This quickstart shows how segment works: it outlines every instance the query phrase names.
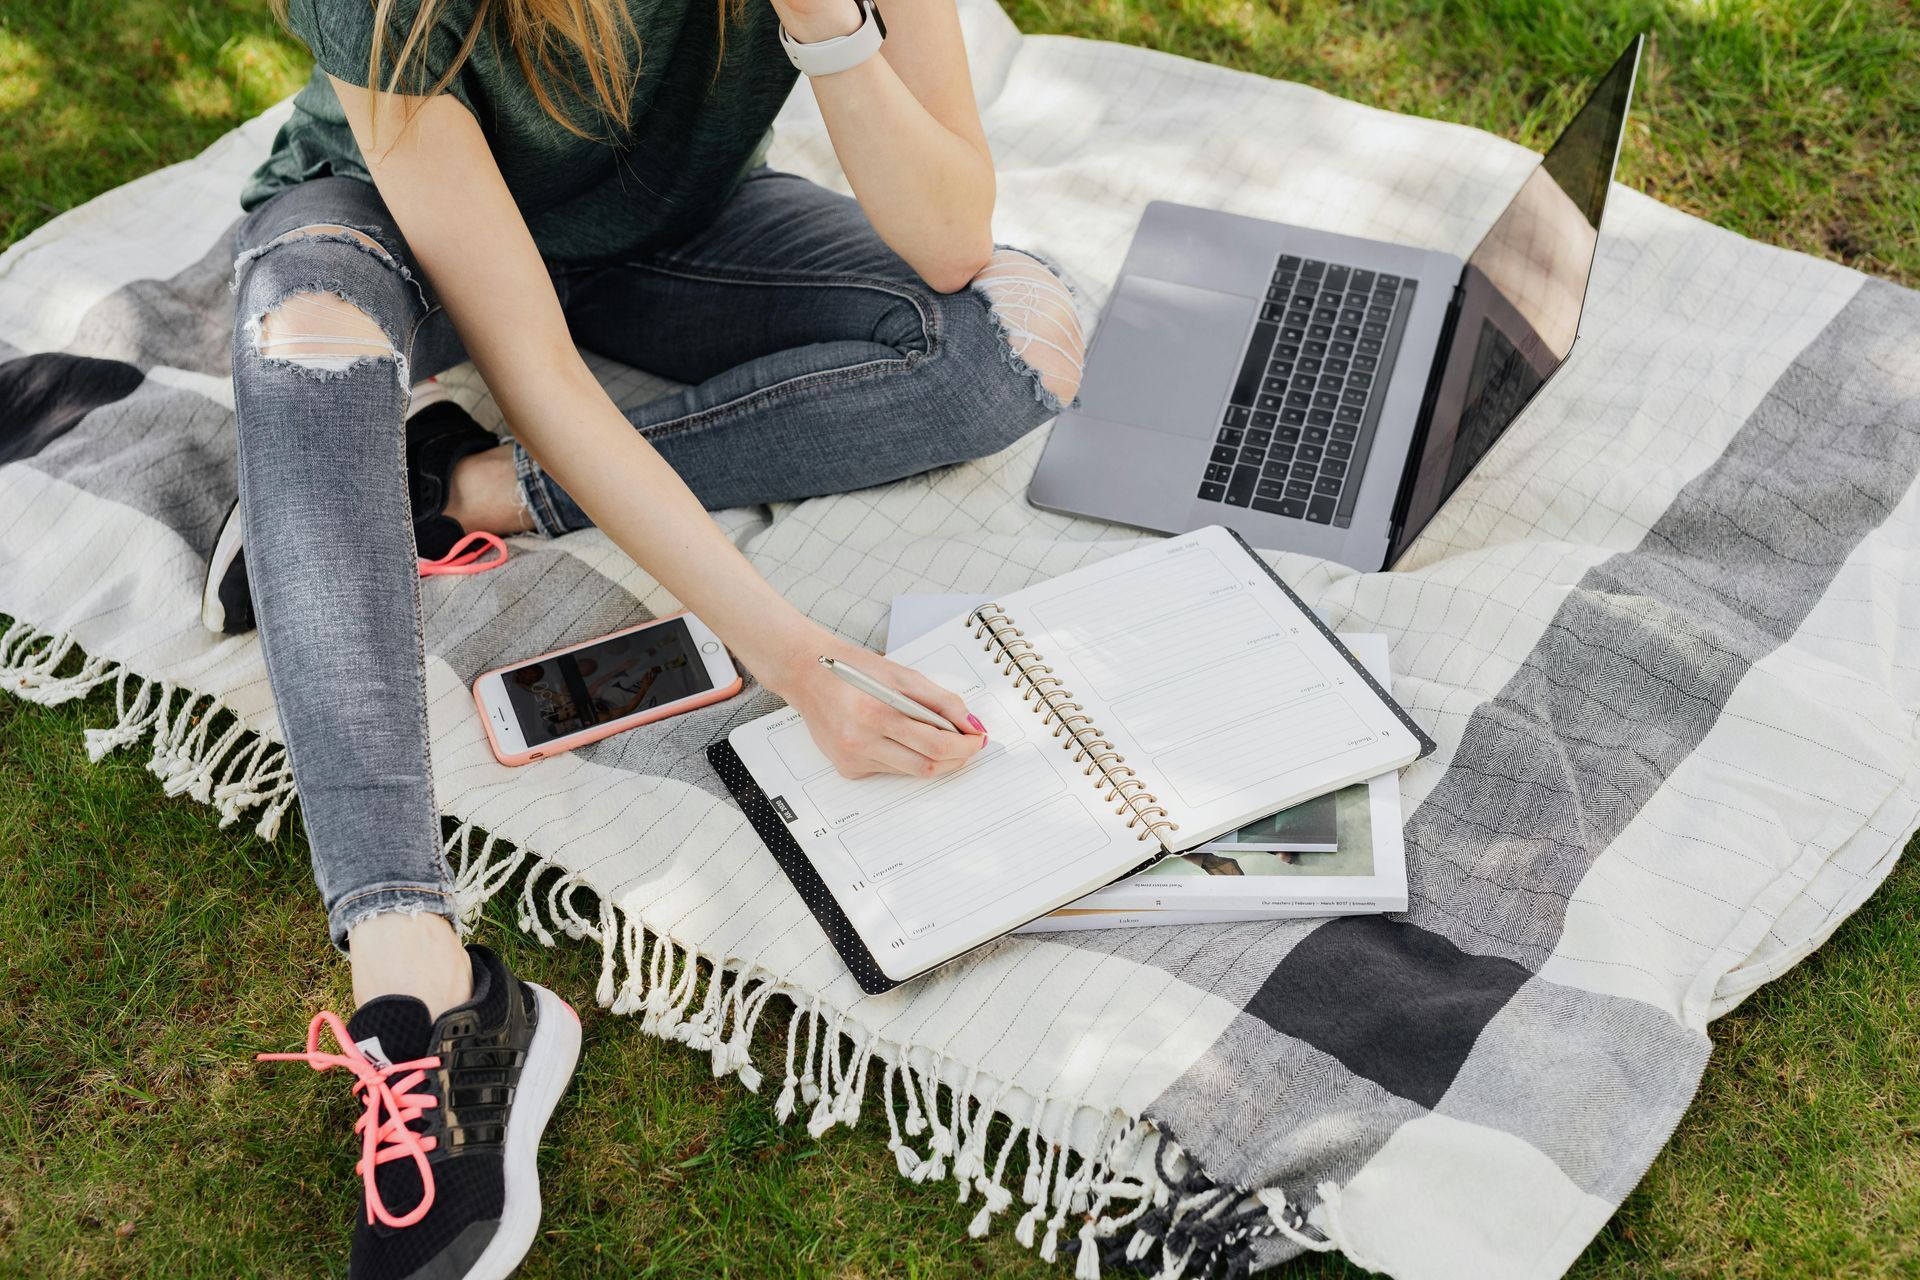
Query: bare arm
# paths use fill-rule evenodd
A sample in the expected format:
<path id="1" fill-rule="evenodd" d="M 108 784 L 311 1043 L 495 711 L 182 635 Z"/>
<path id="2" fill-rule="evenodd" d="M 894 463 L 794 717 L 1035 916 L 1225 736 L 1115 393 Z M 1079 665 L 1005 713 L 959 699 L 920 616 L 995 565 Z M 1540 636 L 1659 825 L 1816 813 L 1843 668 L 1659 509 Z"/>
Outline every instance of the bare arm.
<path id="1" fill-rule="evenodd" d="M 962 724 L 968 713 L 958 698 L 919 676 L 834 637 L 794 609 L 745 560 L 674 471 L 613 405 L 577 353 L 538 251 L 471 114 L 450 95 L 415 101 L 408 120 L 405 100 L 336 81 L 334 86 L 381 194 L 440 297 L 478 370 L 521 442 L 623 551 L 708 624 L 760 680 L 800 709 L 815 739 L 842 772 L 936 772 L 956 766 L 978 749 L 980 738 L 936 732 L 835 680 L 814 662 L 821 653 L 844 658 Z M 368 146 L 376 110 L 382 150 Z"/>
<path id="2" fill-rule="evenodd" d="M 993 166 L 973 95 L 955 0 L 885 0 L 882 10 L 888 33 L 880 54 L 847 71 L 815 78 L 812 85 L 837 155 L 857 198 L 879 235 L 934 288 L 946 293 L 963 288 L 992 255 L 991 217 L 995 199 Z M 772 0 L 784 26 L 797 41 L 812 42 L 850 33 L 860 21 L 854 0 Z"/>

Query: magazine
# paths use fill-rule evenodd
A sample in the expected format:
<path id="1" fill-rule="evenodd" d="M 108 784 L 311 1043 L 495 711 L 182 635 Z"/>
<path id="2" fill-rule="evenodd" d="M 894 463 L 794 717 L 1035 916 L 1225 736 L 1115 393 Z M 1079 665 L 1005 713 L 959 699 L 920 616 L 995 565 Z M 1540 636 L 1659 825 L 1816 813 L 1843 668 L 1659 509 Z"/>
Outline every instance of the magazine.
<path id="1" fill-rule="evenodd" d="M 1310 800 L 1259 820 L 1200 846 L 1197 852 L 1234 853 L 1266 852 L 1295 854 L 1336 852 L 1338 845 L 1338 808 L 1340 796 L 1350 791 L 1364 794 L 1365 784 L 1356 784 L 1352 787 Z"/>

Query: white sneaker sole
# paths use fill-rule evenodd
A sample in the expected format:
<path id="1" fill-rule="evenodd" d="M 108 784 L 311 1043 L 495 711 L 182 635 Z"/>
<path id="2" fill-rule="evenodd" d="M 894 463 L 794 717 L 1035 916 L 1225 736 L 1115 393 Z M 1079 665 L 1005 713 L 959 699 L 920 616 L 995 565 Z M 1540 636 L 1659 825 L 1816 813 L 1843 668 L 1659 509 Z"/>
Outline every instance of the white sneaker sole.
<path id="1" fill-rule="evenodd" d="M 573 1009 L 553 992 L 530 982 L 538 1010 L 538 1025 L 520 1077 L 506 1131 L 504 1147 L 504 1199 L 501 1221 L 492 1239 L 466 1275 L 465 1280 L 506 1280 L 533 1245 L 542 1215 L 537 1160 L 542 1133 L 577 1064 L 581 1042 L 581 1025 Z"/>
<path id="2" fill-rule="evenodd" d="M 244 524 L 237 505 L 230 513 L 210 558 L 209 566 L 203 589 L 201 619 L 206 629 L 217 634 L 225 634 L 224 608 L 219 599 L 219 587 L 228 570 L 243 548 L 244 536 Z"/>
<path id="3" fill-rule="evenodd" d="M 409 419 L 431 405 L 455 398 L 444 383 L 436 375 L 412 385 L 405 416 Z"/>

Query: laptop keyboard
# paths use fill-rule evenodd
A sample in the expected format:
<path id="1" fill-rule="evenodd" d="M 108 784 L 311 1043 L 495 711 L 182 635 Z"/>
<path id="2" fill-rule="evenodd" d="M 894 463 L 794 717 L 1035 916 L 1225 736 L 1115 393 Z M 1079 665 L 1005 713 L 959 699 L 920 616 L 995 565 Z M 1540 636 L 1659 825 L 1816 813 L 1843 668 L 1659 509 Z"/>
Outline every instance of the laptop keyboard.
<path id="1" fill-rule="evenodd" d="M 1279 258 L 1197 495 L 1201 499 L 1342 527 L 1347 527 L 1415 284 L 1400 277 L 1285 254 Z"/>

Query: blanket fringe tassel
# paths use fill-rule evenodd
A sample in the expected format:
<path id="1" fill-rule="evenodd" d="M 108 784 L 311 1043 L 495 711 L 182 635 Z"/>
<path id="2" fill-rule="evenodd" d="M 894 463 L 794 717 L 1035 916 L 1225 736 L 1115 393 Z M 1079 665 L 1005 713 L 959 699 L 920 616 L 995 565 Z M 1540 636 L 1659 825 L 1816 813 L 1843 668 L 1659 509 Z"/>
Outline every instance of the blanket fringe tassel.
<path id="1" fill-rule="evenodd" d="M 1305 1251 L 1335 1247 L 1278 1188 L 1249 1189 L 1210 1181 L 1150 1120 L 1106 1112 L 1090 1147 L 1067 1141 L 1075 1120 L 1090 1109 L 1078 1100 L 1015 1091 L 924 1047 L 883 1040 L 756 965 L 719 963 L 643 926 L 568 870 L 467 823 L 460 823 L 445 842 L 462 927 L 470 930 L 487 902 L 525 870 L 517 902 L 519 926 L 550 947 L 558 934 L 599 945 L 602 959 L 595 1000 L 614 1014 L 639 1016 L 643 1032 L 708 1052 L 715 1077 L 733 1074 L 752 1092 L 765 1082 L 750 1053 L 758 1022 L 776 994 L 793 1000 L 775 1114 L 784 1123 L 804 1111 L 811 1136 L 859 1123 L 875 1062 L 881 1063 L 880 1100 L 899 1174 L 920 1185 L 952 1180 L 960 1202 L 980 1197 L 968 1234 L 981 1239 L 1017 1199 L 1027 1207 L 1014 1226 L 1015 1239 L 1047 1261 L 1071 1254 L 1076 1280 L 1099 1280 L 1104 1267 L 1169 1280 L 1247 1275 L 1254 1239 L 1279 1235 Z M 253 732 L 216 698 L 138 675 L 104 658 L 83 656 L 78 669 L 60 675 L 78 649 L 73 638 L 16 622 L 0 633 L 0 688 L 43 706 L 65 702 L 113 685 L 116 722 L 84 731 L 90 760 L 151 738 L 149 767 L 170 795 L 187 795 L 215 808 L 224 827 L 258 807 L 257 834 L 272 840 L 296 795 L 285 747 Z M 1016 1155 L 1022 1171 L 1017 1195 L 1007 1184 Z"/>

